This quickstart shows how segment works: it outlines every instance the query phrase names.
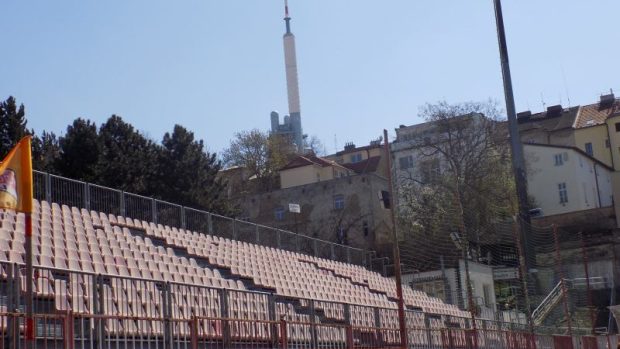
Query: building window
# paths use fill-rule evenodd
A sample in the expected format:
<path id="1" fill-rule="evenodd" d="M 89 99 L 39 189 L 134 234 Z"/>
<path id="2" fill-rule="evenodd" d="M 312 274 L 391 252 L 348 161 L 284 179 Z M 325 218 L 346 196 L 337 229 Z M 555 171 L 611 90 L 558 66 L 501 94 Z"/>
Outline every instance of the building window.
<path id="1" fill-rule="evenodd" d="M 588 142 L 589 143 L 585 143 L 585 151 L 589 156 L 593 156 L 593 150 L 592 143 Z"/>
<path id="2" fill-rule="evenodd" d="M 441 173 L 440 162 L 439 164 L 439 159 L 429 159 L 419 163 L 421 181 L 424 183 L 430 183 L 434 182 L 438 180 Z"/>
<path id="3" fill-rule="evenodd" d="M 363 230 L 363 233 L 366 238 L 369 234 L 369 229 L 368 222 L 366 221 L 364 221 L 362 226 Z"/>
<path id="4" fill-rule="evenodd" d="M 564 182 L 558 184 L 559 196 L 561 205 L 562 204 L 564 204 L 568 202 L 567 190 L 566 183 Z"/>
<path id="5" fill-rule="evenodd" d="M 489 284 L 483 284 L 483 291 L 484 303 L 486 307 L 490 307 L 492 306 L 491 297 L 491 288 Z"/>
<path id="6" fill-rule="evenodd" d="M 615 126 L 616 132 L 620 132 L 620 122 L 616 123 L 615 122 Z"/>
<path id="7" fill-rule="evenodd" d="M 281 207 L 279 207 L 274 210 L 274 212 L 275 220 L 280 221 L 284 220 L 284 218 L 285 210 Z"/>
<path id="8" fill-rule="evenodd" d="M 561 153 L 554 155 L 554 162 L 555 166 L 562 166 L 563 164 L 563 157 Z"/>
<path id="9" fill-rule="evenodd" d="M 407 156 L 399 158 L 399 166 L 401 170 L 404 170 L 409 169 L 413 167 L 413 157 L 414 156 L 411 155 Z"/>
<path id="10" fill-rule="evenodd" d="M 355 154 L 351 155 L 350 160 L 351 158 L 351 163 L 356 163 L 362 161 L 362 154 L 360 153 Z"/>
<path id="11" fill-rule="evenodd" d="M 342 195 L 338 195 L 334 196 L 334 209 L 338 210 L 343 209 L 344 209 L 344 196 Z"/>

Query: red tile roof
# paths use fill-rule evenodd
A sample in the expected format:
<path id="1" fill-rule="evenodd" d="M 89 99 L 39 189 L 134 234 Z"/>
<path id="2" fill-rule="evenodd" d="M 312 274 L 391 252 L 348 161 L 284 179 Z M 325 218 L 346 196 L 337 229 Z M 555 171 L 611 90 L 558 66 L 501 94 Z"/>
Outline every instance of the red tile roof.
<path id="1" fill-rule="evenodd" d="M 343 164 L 343 166 L 357 173 L 357 174 L 368 173 L 376 172 L 381 158 L 380 156 L 374 156 L 359 162 Z"/>
<path id="2" fill-rule="evenodd" d="M 308 155 L 298 155 L 282 168 L 279 170 L 286 170 L 306 166 L 312 165 L 316 165 L 321 167 L 325 167 L 332 166 L 342 167 L 342 166 L 332 161 L 327 160 L 316 156 L 317 155 L 310 154 Z"/>
<path id="3" fill-rule="evenodd" d="M 604 124 L 607 118 L 617 113 L 620 113 L 620 100 L 616 100 L 613 104 L 605 108 L 601 108 L 599 103 L 587 105 L 581 107 L 577 117 L 574 124 L 574 128 L 582 128 L 594 126 Z"/>

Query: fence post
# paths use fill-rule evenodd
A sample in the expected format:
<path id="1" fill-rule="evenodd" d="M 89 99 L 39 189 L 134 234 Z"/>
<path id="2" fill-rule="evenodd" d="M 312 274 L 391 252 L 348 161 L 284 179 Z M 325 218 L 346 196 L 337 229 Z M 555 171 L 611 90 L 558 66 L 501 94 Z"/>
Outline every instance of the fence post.
<path id="1" fill-rule="evenodd" d="M 234 218 L 232 218 L 232 239 L 234 240 L 238 240 L 237 233 L 237 223 L 236 225 L 237 220 Z"/>
<path id="2" fill-rule="evenodd" d="M 313 246 L 314 256 L 317 257 L 318 257 L 318 250 L 317 239 L 313 239 Z"/>
<path id="3" fill-rule="evenodd" d="M 158 223 L 157 220 L 157 206 L 156 201 L 155 199 L 151 199 L 152 218 L 152 222 L 156 224 Z"/>
<path id="4" fill-rule="evenodd" d="M 314 301 L 313 299 L 309 300 L 310 312 L 310 330 L 311 348 L 317 348 L 317 338 L 316 317 L 316 311 Z"/>
<path id="5" fill-rule="evenodd" d="M 344 309 L 344 322 L 347 327 L 346 328 L 346 335 L 347 337 L 346 342 L 347 340 L 346 347 L 349 348 L 353 348 L 354 343 L 353 342 L 353 324 L 351 320 L 351 304 L 347 303 L 343 303 Z"/>
<path id="6" fill-rule="evenodd" d="M 432 344 L 432 333 L 430 324 L 430 320 L 427 313 L 425 312 L 423 312 L 424 319 L 424 323 L 427 340 L 427 343 L 430 347 Z"/>
<path id="7" fill-rule="evenodd" d="M 349 325 L 346 325 L 346 348 L 348 349 L 352 349 L 354 348 L 353 329 L 351 324 L 347 324 Z"/>
<path id="8" fill-rule="evenodd" d="M 171 321 L 170 321 L 173 315 L 172 312 L 172 294 L 170 284 L 167 280 L 164 285 L 164 295 L 163 299 L 164 305 L 163 303 L 164 311 L 164 338 L 168 339 L 167 343 L 169 348 L 173 348 L 173 330 Z"/>
<path id="9" fill-rule="evenodd" d="M 222 328 L 223 348 L 230 348 L 231 339 L 231 335 L 229 319 L 228 298 L 228 293 L 227 289 L 219 289 L 220 297 L 220 302 L 222 322 Z"/>
<path id="10" fill-rule="evenodd" d="M 587 291 L 587 298 L 590 315 L 591 321 L 591 334 L 595 336 L 595 326 L 596 318 L 594 306 L 593 302 L 591 286 L 590 282 L 588 260 L 587 253 L 585 244 L 585 240 L 583 236 L 583 231 L 578 234 L 580 235 L 581 243 L 582 257 L 584 265 L 584 269 L 586 281 Z"/>
<path id="11" fill-rule="evenodd" d="M 347 263 L 351 264 L 351 248 L 347 246 L 346 248 L 347 254 L 346 252 L 347 256 Z"/>
<path id="12" fill-rule="evenodd" d="M 120 197 L 120 212 L 121 216 L 126 217 L 126 210 L 125 195 L 124 191 L 119 191 Z"/>
<path id="13" fill-rule="evenodd" d="M 182 229 L 186 229 L 186 211 L 184 206 L 180 206 L 181 214 L 180 212 L 181 227 Z"/>
<path id="14" fill-rule="evenodd" d="M 260 240 L 259 227 L 256 223 L 255 226 L 255 238 L 256 244 L 260 244 Z"/>
<path id="15" fill-rule="evenodd" d="M 89 183 L 85 182 L 83 182 L 83 186 L 84 194 L 83 198 L 84 200 L 84 207 L 88 210 L 90 211 L 90 187 Z"/>
<path id="16" fill-rule="evenodd" d="M 281 317 L 280 324 L 281 344 L 281 349 L 287 349 L 288 347 L 287 329 L 287 325 L 285 320 L 285 316 L 284 315 Z"/>
<path id="17" fill-rule="evenodd" d="M 563 301 L 564 312 L 566 317 L 568 329 L 568 335 L 572 337 L 572 325 L 571 316 L 569 312 L 568 299 L 566 284 L 563 272 L 560 250 L 559 239 L 557 229 L 557 224 L 552 225 L 553 230 L 553 234 L 555 249 L 555 255 L 557 270 L 558 277 L 560 278 L 560 283 Z"/>
<path id="18" fill-rule="evenodd" d="M 214 235 L 213 232 L 213 220 L 212 215 L 211 213 L 207 213 L 207 231 L 208 235 Z"/>
<path id="19" fill-rule="evenodd" d="M 276 313 L 277 315 L 275 297 L 273 293 L 268 295 L 268 314 L 269 318 L 268 318 L 271 323 L 270 328 L 271 326 L 272 348 L 276 348 L 278 341 L 278 330 L 276 320 L 277 322 Z"/>
<path id="20" fill-rule="evenodd" d="M 280 250 L 281 248 L 281 230 L 279 229 L 277 229 L 277 246 Z"/>
<path id="21" fill-rule="evenodd" d="M 51 203 L 52 199 L 51 186 L 51 178 L 49 173 L 46 173 L 45 176 L 45 197 L 47 202 L 50 203 Z"/>
<path id="22" fill-rule="evenodd" d="M 196 316 L 192 316 L 191 321 L 191 327 L 190 331 L 191 341 L 191 345 L 192 349 L 198 349 L 198 319 Z"/>
<path id="23" fill-rule="evenodd" d="M 380 308 L 375 307 L 374 310 L 374 324 L 376 331 L 376 343 L 378 348 L 384 347 L 383 346 L 383 334 L 380 332 L 381 324 Z"/>
<path id="24" fill-rule="evenodd" d="M 334 244 L 332 243 L 330 243 L 330 254 L 331 260 L 335 260 L 335 255 Z"/>
<path id="25" fill-rule="evenodd" d="M 296 232 L 295 235 L 296 250 L 299 254 L 300 250 L 300 240 L 299 233 Z"/>
<path id="26" fill-rule="evenodd" d="M 101 274 L 97 274 L 94 278 L 92 293 L 93 300 L 94 314 L 99 315 L 103 314 L 104 302 L 105 302 L 103 290 L 103 278 Z M 95 318 L 95 348 L 103 349 L 103 332 L 104 324 L 102 318 Z"/>

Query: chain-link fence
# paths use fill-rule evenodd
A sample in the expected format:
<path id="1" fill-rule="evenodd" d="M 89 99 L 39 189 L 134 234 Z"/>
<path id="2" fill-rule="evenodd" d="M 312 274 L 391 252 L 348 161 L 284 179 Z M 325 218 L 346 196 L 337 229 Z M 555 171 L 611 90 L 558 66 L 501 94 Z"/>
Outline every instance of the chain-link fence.
<path id="1" fill-rule="evenodd" d="M 616 323 L 607 306 L 617 304 L 618 244 L 613 232 L 595 229 L 589 232 L 578 229 L 560 228 L 556 225 L 546 226 L 534 225 L 524 222 L 509 221 L 492 226 L 493 235 L 477 240 L 470 237 L 465 252 L 455 244 L 428 243 L 419 239 L 415 249 L 405 249 L 403 263 L 404 283 L 473 313 L 477 317 L 527 325 L 530 331 L 543 334 L 582 335 L 596 335 L 617 333 Z M 468 278 L 471 286 L 467 289 Z"/>

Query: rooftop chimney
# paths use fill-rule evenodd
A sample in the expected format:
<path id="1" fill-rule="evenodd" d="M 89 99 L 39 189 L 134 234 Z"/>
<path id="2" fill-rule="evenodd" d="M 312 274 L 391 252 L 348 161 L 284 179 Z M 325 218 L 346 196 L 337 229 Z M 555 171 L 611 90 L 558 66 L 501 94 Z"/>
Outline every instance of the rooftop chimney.
<path id="1" fill-rule="evenodd" d="M 615 96 L 612 91 L 612 93 L 605 95 L 601 95 L 599 104 L 599 108 L 602 109 L 611 108 L 609 107 L 613 106 L 615 100 Z"/>
<path id="2" fill-rule="evenodd" d="M 561 105 L 554 105 L 547 108 L 546 118 L 547 117 L 556 117 L 561 116 L 563 109 Z"/>
<path id="3" fill-rule="evenodd" d="M 519 123 L 524 122 L 529 120 L 532 114 L 532 112 L 528 110 L 529 111 L 525 111 L 518 113 L 517 114 L 517 120 Z"/>
<path id="4" fill-rule="evenodd" d="M 344 150 L 351 150 L 355 149 L 355 144 L 352 142 L 347 142 L 345 145 Z"/>

